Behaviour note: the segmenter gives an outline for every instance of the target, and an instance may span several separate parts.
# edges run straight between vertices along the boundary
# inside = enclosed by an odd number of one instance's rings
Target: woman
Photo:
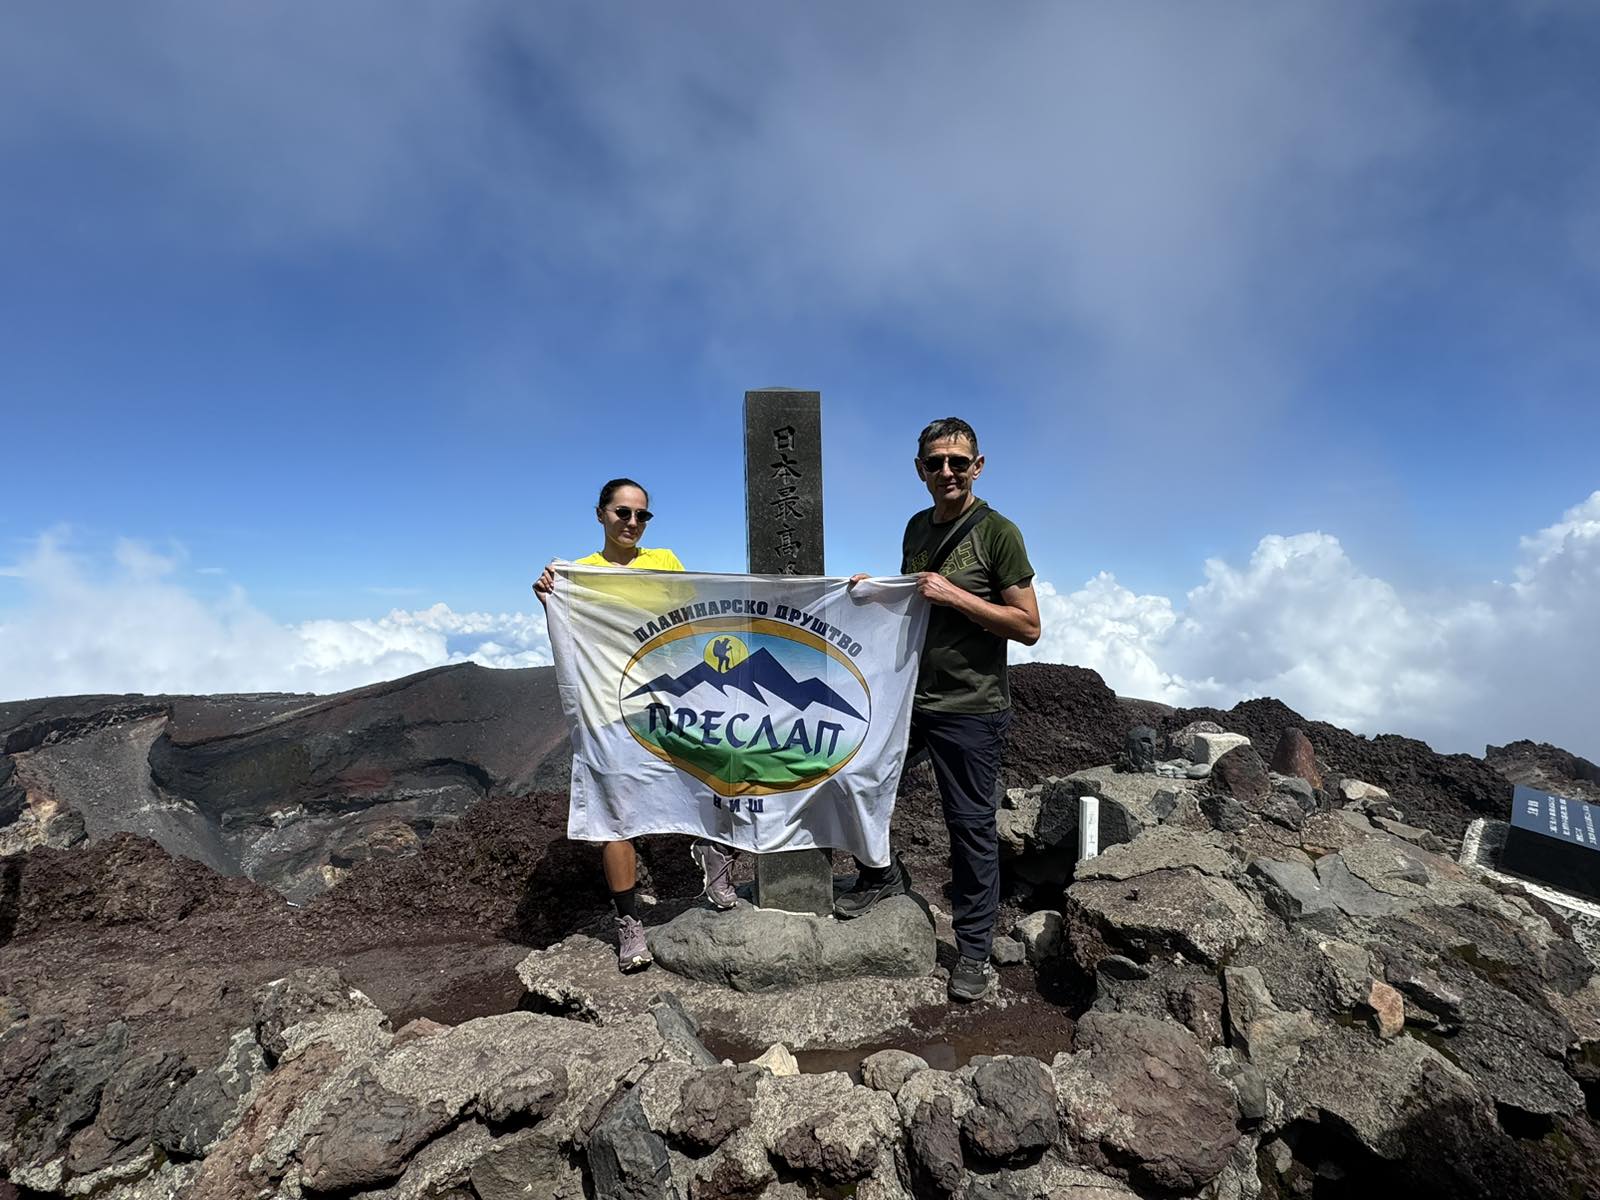
[[[640,547],[638,542],[653,514],[648,509],[649,497],[641,485],[629,478],[612,479],[602,487],[595,513],[605,533],[603,550],[576,560],[576,565],[626,567],[651,570],[684,571],[684,567],[671,550]],[[629,972],[647,967],[653,961],[638,914],[637,855],[631,840],[605,842],[602,849],[603,870],[615,909],[619,947],[619,970]],[[706,898],[719,909],[732,909],[737,899],[731,883],[732,854],[710,841],[696,840],[690,851],[704,871]],[[533,586],[541,603],[547,605],[555,580],[553,569],[547,566]]]

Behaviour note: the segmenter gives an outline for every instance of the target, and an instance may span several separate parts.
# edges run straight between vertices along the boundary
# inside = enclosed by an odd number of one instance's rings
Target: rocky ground
[[[1521,742],[1478,760],[1308,722],[1270,699],[1214,714],[1119,700],[1091,671],[1036,665],[1017,670],[1008,795],[1002,987],[996,1001],[952,1011],[936,975],[748,995],[651,971],[623,982],[613,973],[595,849],[564,840],[565,795],[536,788],[563,760],[542,731],[518,733],[534,767],[479,741],[456,748],[437,718],[457,680],[371,688],[383,719],[351,722],[350,698],[265,697],[193,702],[176,728],[168,699],[95,698],[0,708],[0,821],[25,848],[0,858],[0,1164],[24,1194],[184,1195],[717,1196],[1343,1196],[1400,1186],[1425,1196],[1600,1196],[1600,982],[1558,914],[1456,868],[1450,847],[1472,816],[1505,814],[1510,778],[1587,782],[1583,760]],[[292,758],[299,817],[406,802],[439,770],[476,781],[448,822],[414,804],[400,824],[417,835],[359,856],[269,857],[281,892],[121,831],[107,789],[123,786],[169,841],[214,827],[224,855],[271,806],[268,793],[226,810],[216,789],[187,796],[177,760],[191,743],[243,778]],[[1111,772],[1130,723],[1154,725],[1167,753],[1200,720],[1254,739],[1191,780]],[[904,781],[895,837],[939,923],[948,846],[926,771]],[[699,881],[681,838],[645,844],[654,926],[692,906]],[[1100,795],[1106,851],[1089,869],[1069,872],[1079,796]],[[1294,727],[1307,735],[1300,776],[1262,761]],[[739,1065],[776,1041],[798,1052],[803,1074]],[[292,907],[282,895],[310,877],[333,884]],[[512,705],[515,690],[486,701],[453,692],[464,709]],[[130,779],[139,744],[160,770]]]

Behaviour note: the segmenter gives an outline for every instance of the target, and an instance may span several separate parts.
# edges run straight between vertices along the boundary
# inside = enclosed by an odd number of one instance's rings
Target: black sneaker
[[[836,918],[846,920],[864,916],[880,900],[893,896],[906,895],[910,889],[909,872],[896,857],[884,874],[880,875],[863,870],[850,890],[835,899],[833,911]]]
[[[977,1001],[987,996],[996,985],[997,973],[987,959],[974,959],[961,955],[952,971],[947,988],[947,994],[951,999],[964,1002]]]

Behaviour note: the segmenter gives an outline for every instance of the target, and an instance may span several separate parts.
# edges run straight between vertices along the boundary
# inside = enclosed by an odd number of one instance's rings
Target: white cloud
[[[1263,537],[1243,568],[1215,559],[1204,565],[1205,581],[1189,592],[1181,610],[1165,597],[1136,595],[1104,572],[1071,596],[1040,583],[1045,636],[1027,657],[1092,666],[1119,692],[1179,705],[1229,705],[1244,697],[1273,695],[1308,716],[1366,732],[1401,732],[1425,738],[1442,750],[1481,752],[1484,743],[1526,737],[1551,741],[1592,758],[1600,756],[1600,730],[1592,721],[1600,668],[1600,491],[1550,526],[1522,539],[1514,584],[1491,583],[1465,595],[1408,595],[1360,570],[1335,537],[1319,532]]]
[[[163,556],[136,542],[119,542],[109,565],[99,566],[72,552],[65,532],[44,534],[23,559],[0,570],[22,583],[21,606],[0,612],[0,699],[101,692],[198,693],[262,691],[335,692],[445,664],[469,661],[496,667],[540,666],[551,662],[542,614],[455,613],[442,603],[416,613],[400,610],[367,621],[311,620],[294,626],[277,623],[252,605],[242,589],[233,588],[216,601],[202,598],[182,586],[174,568],[183,555]]]
[[[1599,490],[1547,527],[1522,539],[1512,584],[1492,583],[1462,595],[1407,594],[1361,570],[1336,538],[1324,532],[1264,536],[1243,566],[1214,558],[1203,565],[1203,581],[1181,599],[1137,594],[1103,571],[1071,593],[1039,581],[1044,638],[1014,658],[1075,663],[1098,670],[1118,693],[1182,705],[1228,706],[1245,697],[1274,695],[1306,715],[1365,732],[1398,732],[1425,738],[1439,749],[1481,751],[1484,743],[1531,736],[1600,759],[1600,731],[1593,723],[1595,683],[1600,674],[1600,495]],[[278,624],[252,606],[237,587],[213,602],[190,593],[176,578],[181,549],[163,556],[131,542],[118,546],[111,566],[98,574],[55,533],[40,537],[30,555],[0,571],[22,581],[22,605],[0,613],[0,699],[88,692],[336,691],[448,663],[472,661],[490,667],[538,667],[551,661],[542,612],[456,612],[443,604],[364,620]]]

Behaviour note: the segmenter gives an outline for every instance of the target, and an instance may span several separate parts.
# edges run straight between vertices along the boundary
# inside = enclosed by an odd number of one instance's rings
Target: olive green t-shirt
[[[1010,708],[1006,639],[987,631],[949,606],[937,605],[931,609],[913,707],[949,713],[992,713]],[[1001,603],[1003,590],[1030,581],[1034,575],[1020,531],[1010,520],[993,511],[969,531],[945,560],[940,573],[960,587],[992,603]],[[936,525],[931,507],[910,518],[903,540],[902,572],[911,574],[924,569],[956,525],[970,514],[970,508],[953,521]],[[974,504],[988,507],[980,498]]]

